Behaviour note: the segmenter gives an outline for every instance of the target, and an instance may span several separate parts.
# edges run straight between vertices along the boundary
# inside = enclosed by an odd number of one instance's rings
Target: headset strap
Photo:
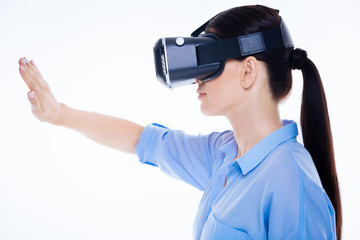
[[[221,12],[216,15],[210,19],[194,31],[192,32],[191,37],[196,37],[200,35],[203,31],[205,31],[208,24],[208,23],[219,15],[223,13],[224,12],[226,12],[224,11],[222,12]],[[272,10],[275,10],[278,14],[279,12],[279,10],[275,9]],[[262,6],[264,5],[260,5],[258,4],[255,6]]]
[[[284,47],[293,47],[294,45],[289,32],[285,24],[282,20],[279,26],[275,28],[266,30],[259,32],[238,37],[221,40],[214,42],[206,44],[199,45],[196,49],[198,58],[198,64],[201,65],[212,63],[238,57],[251,55],[273,49]]]
[[[192,31],[191,37],[196,37],[200,35],[203,31],[205,31],[207,26],[209,22],[222,13],[224,12],[220,12],[220,13],[216,15],[210,19],[198,28],[193,32]]]

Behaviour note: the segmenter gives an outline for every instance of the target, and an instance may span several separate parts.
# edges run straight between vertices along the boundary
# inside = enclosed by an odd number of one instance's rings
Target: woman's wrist
[[[59,126],[66,126],[67,124],[67,120],[69,113],[69,107],[66,105],[62,103],[59,103],[59,107],[56,116],[54,116],[54,120],[49,123]]]

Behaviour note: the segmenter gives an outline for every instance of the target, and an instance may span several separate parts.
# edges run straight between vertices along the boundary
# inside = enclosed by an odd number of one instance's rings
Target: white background
[[[191,239],[193,221],[201,195],[200,191],[165,175],[157,168],[140,164],[136,156],[128,155],[99,145],[71,130],[39,122],[32,115],[26,94],[28,90],[18,72],[18,60],[22,57],[34,59],[58,100],[73,107],[129,119],[144,125],[153,122],[158,122],[172,128],[182,129],[190,133],[206,133],[228,129],[229,125],[224,118],[201,116],[195,86],[184,87],[170,92],[158,82],[155,76],[152,48],[158,38],[168,36],[189,36],[194,29],[219,12],[234,6],[259,3],[279,9],[290,30],[296,46],[305,49],[320,71],[327,96],[334,140],[338,174],[341,188],[344,224],[343,239],[354,239],[358,237],[360,207],[359,180],[359,102],[359,54],[360,30],[359,3],[355,1],[283,1],[188,0],[173,1],[159,0],[120,1],[98,0],[26,1],[1,0],[0,5],[0,175],[0,239],[161,239]],[[292,95],[281,107],[282,118],[299,120],[302,79],[300,72],[295,72]]]

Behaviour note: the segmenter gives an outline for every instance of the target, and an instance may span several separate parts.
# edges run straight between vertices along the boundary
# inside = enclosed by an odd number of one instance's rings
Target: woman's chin
[[[218,116],[221,114],[219,114],[215,111],[207,106],[203,104],[201,104],[200,109],[202,114],[208,116]]]

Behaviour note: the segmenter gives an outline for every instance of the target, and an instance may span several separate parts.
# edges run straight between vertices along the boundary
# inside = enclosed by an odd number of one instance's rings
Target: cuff
[[[154,123],[146,126],[144,130],[142,132],[139,139],[138,143],[136,147],[136,153],[139,158],[139,161],[145,164],[154,165],[152,166],[157,166],[156,158],[155,154],[158,141],[159,137],[165,135],[168,130],[167,128],[159,124]]]

